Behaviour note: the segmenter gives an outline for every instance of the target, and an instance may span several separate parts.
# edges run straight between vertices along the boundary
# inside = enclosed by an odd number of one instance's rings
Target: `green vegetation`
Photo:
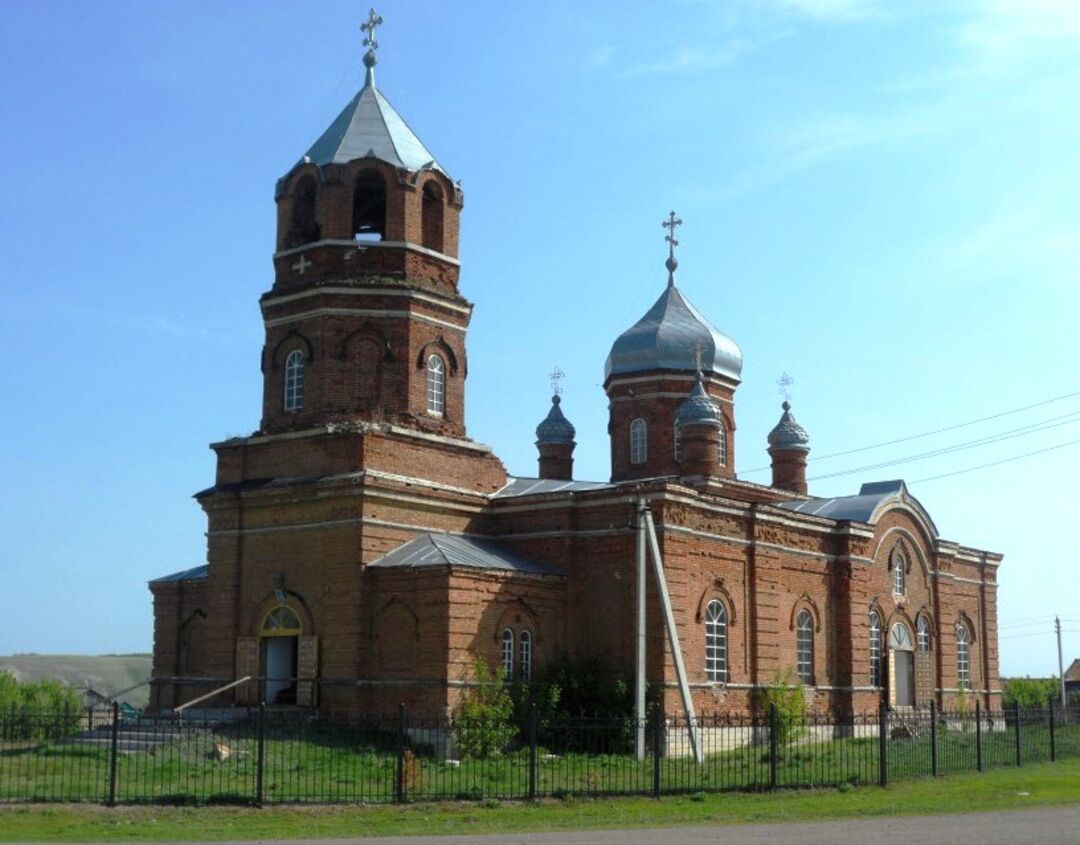
[[[75,690],[54,680],[45,680],[21,683],[9,672],[0,670],[0,713],[12,724],[9,728],[25,739],[46,739],[73,733],[82,715],[80,699]],[[47,722],[32,715],[46,713],[53,715]]]
[[[165,807],[29,806],[0,807],[0,841],[188,841],[414,835],[477,835],[487,833],[803,821],[1015,809],[1080,803],[1080,759],[950,778],[924,779],[879,787],[852,787],[759,793],[692,794],[655,800],[646,798],[549,800],[533,803],[410,804],[403,807],[285,807],[260,810],[234,807]]]
[[[758,692],[762,711],[767,714],[775,707],[777,715],[777,744],[782,749],[805,734],[804,724],[806,719],[805,693],[802,685],[794,675],[793,670],[789,667],[781,672],[763,689]]]
[[[454,733],[458,749],[464,757],[482,759],[502,753],[517,732],[517,727],[513,724],[514,704],[506,685],[505,671],[501,665],[492,675],[485,660],[477,658],[473,667],[473,685],[466,690],[453,713]]]
[[[90,687],[105,695],[114,694],[150,679],[152,656],[147,654],[69,655],[17,654],[0,656],[0,671],[8,671],[21,682],[51,680],[77,688]],[[120,697],[138,710],[145,708],[149,700],[148,683]]]
[[[1049,702],[1058,703],[1060,695],[1059,679],[1055,678],[1039,678],[1023,677],[1005,679],[1003,683],[1003,705],[1007,708],[1014,708],[1017,704],[1024,709],[1042,709],[1047,707]]]

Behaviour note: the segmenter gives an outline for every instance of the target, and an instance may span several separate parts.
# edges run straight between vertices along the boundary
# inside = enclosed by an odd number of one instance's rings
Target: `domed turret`
[[[714,476],[720,464],[724,426],[722,413],[706,391],[700,369],[690,394],[682,403],[676,416],[676,437],[681,453],[681,476]]]
[[[680,428],[691,425],[705,425],[715,427],[722,425],[722,417],[719,410],[705,390],[699,370],[693,389],[690,394],[680,407],[676,419],[676,425]]]
[[[564,415],[561,409],[561,398],[557,392],[552,397],[552,404],[548,414],[536,429],[536,444],[539,451],[539,477],[545,479],[555,479],[568,480],[572,479],[573,453],[575,446],[575,428]]]
[[[805,429],[799,425],[791,411],[791,404],[785,400],[782,404],[783,413],[777,424],[768,435],[769,453],[772,459],[773,487],[805,495],[808,490],[806,478],[806,466],[809,449],[809,437]]]

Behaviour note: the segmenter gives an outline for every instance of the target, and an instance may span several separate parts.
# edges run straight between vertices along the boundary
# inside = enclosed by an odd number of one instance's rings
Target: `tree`
[[[1034,678],[1026,677],[1005,679],[1003,685],[1003,705],[1008,708],[1018,705],[1023,709],[1037,709],[1046,708],[1051,700],[1057,702],[1060,696],[1058,678]]]
[[[514,704],[506,684],[505,670],[500,666],[493,675],[483,659],[477,658],[473,665],[472,685],[468,687],[453,712],[453,728],[459,753],[464,757],[485,758],[502,753],[518,731],[513,721]]]

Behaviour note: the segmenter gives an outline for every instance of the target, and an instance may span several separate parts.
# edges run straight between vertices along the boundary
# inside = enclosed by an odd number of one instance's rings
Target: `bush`
[[[771,682],[758,693],[759,703],[766,716],[774,704],[777,712],[777,742],[781,747],[801,737],[805,732],[804,724],[806,715],[805,695],[801,682],[795,677],[792,669],[788,668],[777,674]]]
[[[44,680],[33,682],[20,682],[9,672],[0,670],[0,721],[14,721],[9,730],[10,736],[31,739],[38,739],[65,735],[75,732],[82,714],[79,696],[73,688],[54,680]]]
[[[492,675],[485,661],[478,658],[473,665],[473,685],[467,689],[453,712],[453,730],[459,751],[463,757],[476,758],[485,758],[502,753],[518,731],[513,722],[514,704],[505,682],[505,672],[501,666]]]
[[[1024,677],[1005,679],[1003,685],[1003,707],[1012,708],[1018,704],[1023,709],[1039,709],[1047,707],[1050,700],[1057,702],[1060,697],[1060,690],[1058,678],[1037,678]]]

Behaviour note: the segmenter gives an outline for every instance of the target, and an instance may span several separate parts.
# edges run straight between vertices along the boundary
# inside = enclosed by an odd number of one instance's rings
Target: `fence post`
[[[879,711],[878,715],[879,727],[879,782],[880,786],[885,787],[888,781],[887,751],[887,715],[885,702],[882,699],[879,703]]]
[[[980,701],[976,699],[975,706],[976,738],[976,743],[977,771],[982,772],[983,768],[982,743],[981,708]]]
[[[398,715],[397,746],[397,755],[395,773],[395,801],[399,803],[404,802],[404,763],[405,741],[405,704],[400,702]]]
[[[1050,754],[1050,762],[1056,762],[1056,743],[1055,728],[1054,699],[1049,700],[1049,732]]]
[[[264,777],[265,755],[265,702],[260,702],[258,710],[257,733],[257,761],[255,806],[262,807],[264,798]]]
[[[1022,759],[1021,748],[1021,733],[1020,716],[1021,714],[1019,702],[1017,702],[1014,707],[1015,729],[1015,747],[1016,763],[1017,767],[1021,766]]]
[[[938,757],[937,734],[937,717],[936,702],[932,700],[930,703],[930,713],[931,721],[930,725],[931,741],[931,762],[932,776],[936,777],[938,774]]]
[[[779,726],[778,709],[776,703],[772,701],[769,708],[769,788],[774,791],[778,785]]]
[[[530,747],[529,770],[529,801],[535,801],[537,796],[537,756],[538,734],[538,711],[535,702],[531,705],[530,718]]]
[[[118,746],[119,720],[119,703],[114,700],[113,705],[110,745],[110,764],[108,806],[115,806],[116,802],[117,784],[117,768]]]
[[[653,798],[659,798],[661,794],[661,771],[662,713],[660,705],[658,704],[654,707],[653,718],[652,744],[653,758]]]
[[[94,727],[93,721],[94,719],[94,709],[92,705],[88,707],[87,720],[87,731],[92,731]]]

